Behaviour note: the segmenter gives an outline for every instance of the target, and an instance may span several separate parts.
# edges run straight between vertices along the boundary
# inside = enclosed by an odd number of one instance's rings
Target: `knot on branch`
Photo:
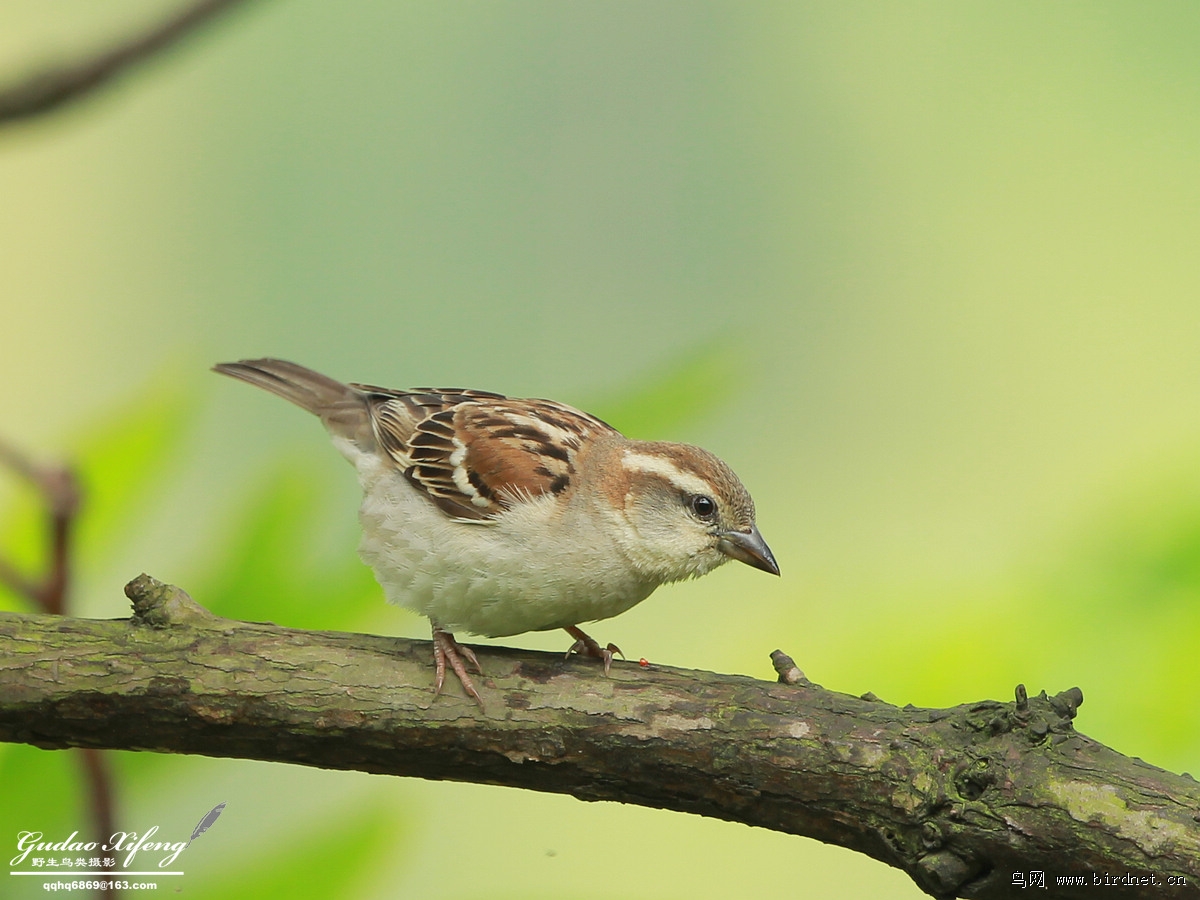
[[[1039,744],[1051,735],[1054,743],[1061,742],[1074,732],[1072,721],[1083,702],[1082,690],[1075,686],[1051,697],[1043,690],[1031,703],[1025,685],[1017,684],[1015,692],[1015,702],[1010,704],[993,701],[984,701],[971,707],[966,720],[971,729],[993,736],[1016,730],[1024,730],[1032,744]]]
[[[1078,708],[1083,702],[1083,697],[1081,689],[1077,687],[1073,687],[1058,694],[1048,699],[1051,706],[1058,715],[1062,721],[1069,722],[1075,718]],[[1045,691],[1041,697],[1046,698]]]
[[[158,628],[182,625],[199,626],[218,622],[219,618],[198,604],[183,590],[172,585],[165,584],[143,573],[125,585],[125,594],[132,601],[133,611],[132,623]]]
[[[776,649],[770,655],[773,666],[778,675],[778,682],[786,684],[792,684],[811,685],[811,683],[791,657],[780,649]]]
[[[966,860],[954,852],[947,850],[939,850],[925,855],[918,861],[916,869],[916,880],[926,892],[936,897],[952,898],[959,896],[960,889],[979,874],[984,868],[980,863]]]
[[[1042,702],[1035,707],[1029,703],[1024,685],[1019,683],[1016,692],[1016,702],[1012,720],[1014,727],[1027,729],[1030,741],[1036,745],[1051,735],[1055,744],[1074,731],[1072,722],[1083,699],[1082,691],[1076,686],[1050,697],[1043,689],[1036,699]]]

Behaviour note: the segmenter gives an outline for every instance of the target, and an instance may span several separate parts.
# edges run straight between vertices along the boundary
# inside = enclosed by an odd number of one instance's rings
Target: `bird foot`
[[[569,626],[564,629],[576,640],[567,652],[564,658],[569,658],[574,652],[602,660],[605,677],[609,675],[614,654],[619,654],[624,658],[623,652],[615,644],[609,643],[604,649],[591,637],[577,627]]]
[[[468,647],[457,642],[452,633],[445,631],[435,625],[432,628],[435,669],[435,684],[434,697],[438,696],[442,689],[448,663],[460,681],[465,691],[477,702],[481,709],[484,707],[483,701],[466,670],[464,659],[471,665],[478,674],[483,675],[482,670],[474,652]]]

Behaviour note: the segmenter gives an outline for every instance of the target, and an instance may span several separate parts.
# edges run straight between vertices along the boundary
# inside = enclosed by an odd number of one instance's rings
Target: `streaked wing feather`
[[[587,414],[553,401],[514,399],[489,392],[453,389],[420,389],[400,391],[355,384],[366,393],[377,440],[409,480],[449,516],[486,521],[519,501],[568,490],[574,475],[574,454],[586,439],[616,432],[611,426]]]

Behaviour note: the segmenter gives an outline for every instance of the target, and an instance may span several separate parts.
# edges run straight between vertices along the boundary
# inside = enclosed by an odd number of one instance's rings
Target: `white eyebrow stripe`
[[[714,490],[707,481],[691,473],[679,469],[675,464],[665,457],[644,454],[626,450],[621,463],[628,471],[636,471],[659,475],[679,490],[692,494],[711,494]]]

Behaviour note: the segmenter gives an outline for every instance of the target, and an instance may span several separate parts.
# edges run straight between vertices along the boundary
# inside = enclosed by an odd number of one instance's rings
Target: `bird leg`
[[[573,653],[578,653],[602,660],[605,677],[609,674],[614,654],[619,654],[624,657],[623,652],[615,644],[609,643],[606,648],[601,648],[595,640],[576,626],[568,626],[563,629],[574,638],[575,642],[566,653],[566,659]]]
[[[479,675],[483,675],[482,670],[474,653],[470,648],[457,642],[452,633],[448,632],[433,624],[432,629],[435,669],[435,697],[439,695],[442,689],[448,662],[460,681],[465,691],[483,708],[483,701],[466,670],[463,659],[467,660]]]

